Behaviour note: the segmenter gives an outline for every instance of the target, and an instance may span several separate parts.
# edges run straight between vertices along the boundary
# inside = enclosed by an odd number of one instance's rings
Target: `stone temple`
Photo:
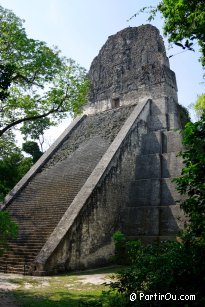
[[[181,128],[175,74],[170,68],[163,41],[157,29],[149,24],[138,27],[129,27],[109,37],[107,41],[91,64],[89,75],[91,87],[89,101],[81,116],[75,119],[65,131],[7,196],[3,210],[7,210],[19,225],[19,238],[9,242],[10,250],[0,260],[0,270],[7,272],[19,272],[36,275],[48,274],[103,265],[109,262],[114,250],[112,236],[115,231],[120,230],[130,239],[141,239],[147,242],[154,240],[172,239],[183,225],[183,215],[176,201],[181,199],[171,179],[181,174],[182,160],[175,155],[182,149],[180,134],[177,130]]]

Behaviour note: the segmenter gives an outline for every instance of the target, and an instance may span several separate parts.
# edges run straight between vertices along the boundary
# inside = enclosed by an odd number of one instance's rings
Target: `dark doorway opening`
[[[120,99],[119,98],[115,98],[113,99],[112,99],[111,103],[111,107],[114,108],[118,108],[120,105]]]

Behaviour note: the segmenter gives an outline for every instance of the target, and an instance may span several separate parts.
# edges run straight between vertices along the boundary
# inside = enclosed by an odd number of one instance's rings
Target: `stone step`
[[[15,241],[9,242],[8,245],[10,247],[16,246],[17,245],[30,246],[34,245],[39,246],[43,244],[43,242],[41,238],[40,237],[38,241],[37,239],[30,237],[28,240],[28,237],[24,238],[23,236],[22,238],[18,239]]]
[[[25,255],[27,254],[32,256],[36,254],[38,252],[40,248],[28,248],[30,247],[21,248],[17,246],[17,247],[7,251],[2,257],[8,257],[8,255]]]
[[[24,256],[27,257],[28,262],[29,260],[32,259],[36,258],[35,257],[35,254],[31,255],[33,254],[30,253],[27,255],[19,253],[18,254],[12,253],[7,253],[9,254],[4,254],[1,258],[1,262],[4,261],[12,261],[14,259],[20,259],[18,260],[24,259]]]
[[[0,263],[1,266],[9,265],[14,266],[19,265],[23,265],[32,263],[32,262],[35,258],[36,257],[28,259],[24,258],[11,258],[6,261],[5,259],[5,261],[1,261],[1,265]]]
[[[25,265],[26,266],[22,265],[8,265],[4,267],[0,267],[0,272],[5,273],[21,274],[23,274],[27,275],[29,271],[29,266]]]
[[[30,243],[29,245],[25,244],[15,243],[17,244],[12,244],[12,246],[9,246],[10,251],[11,250],[14,250],[18,248],[23,249],[36,249],[41,248],[42,245],[43,247],[43,243],[41,244],[37,244],[33,243],[33,244]]]

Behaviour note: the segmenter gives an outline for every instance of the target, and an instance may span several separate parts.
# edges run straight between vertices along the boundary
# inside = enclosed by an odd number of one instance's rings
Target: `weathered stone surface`
[[[124,219],[123,223],[122,230],[125,233],[129,236],[144,236],[144,237],[152,235],[153,236],[158,236],[159,234],[159,208],[155,207],[151,207],[147,206],[149,207],[141,207],[136,208],[132,207],[127,209],[124,213]]]
[[[162,149],[161,138],[161,132],[159,131],[155,132],[150,132],[144,135],[143,134],[142,141],[142,148],[141,152],[144,154],[155,154],[160,153]]]
[[[163,178],[161,182],[161,204],[165,206],[175,205],[178,200],[179,202],[182,198],[182,197],[178,192],[176,189],[176,187],[175,183],[172,182],[172,178]]]
[[[150,25],[144,25],[139,27],[130,27],[123,30],[114,35],[109,37],[107,41],[100,51],[98,55],[93,61],[90,68],[89,74],[91,86],[90,97],[90,106],[96,105],[96,109],[102,109],[102,103],[105,108],[109,108],[116,104],[124,104],[136,102],[147,95],[153,98],[156,86],[165,82],[170,86],[176,90],[176,82],[174,73],[169,68],[169,63],[167,58],[163,41],[157,29]],[[154,87],[153,94],[150,87]],[[133,97],[130,96],[130,93],[134,93]],[[141,92],[144,87],[145,91]]]
[[[160,223],[159,227],[160,235],[164,236],[167,235],[175,234],[179,231],[178,230],[183,228],[185,220],[183,213],[178,205],[174,205],[176,206],[168,206],[160,208]]]
[[[99,100],[105,99],[114,94],[120,94],[123,92],[129,92],[137,89],[140,84],[146,84],[149,80],[150,75],[156,80],[159,75],[160,74],[153,70],[154,66],[161,66],[167,62],[164,46],[158,33],[157,29],[151,26],[142,26],[138,28],[128,28],[119,32],[115,35],[110,37],[106,43],[100,51],[99,55],[94,59],[89,72],[92,87],[91,92],[91,101],[95,102]]]
[[[171,153],[166,153],[162,154],[162,178],[176,177],[180,175],[181,174],[181,170],[183,166],[183,162],[182,157],[176,156],[178,152],[169,152]]]
[[[129,207],[152,206],[159,206],[160,204],[160,179],[144,179],[142,180],[137,180],[130,183],[129,198],[129,200],[127,204]]]
[[[150,178],[157,179],[161,177],[160,161],[160,157],[159,154],[150,154],[146,155],[141,155],[136,157],[135,177],[137,179],[148,179]]]
[[[181,141],[182,137],[179,131],[166,131],[164,132],[163,133],[163,141],[162,139],[163,145],[163,150],[162,148],[163,153],[175,152],[176,153],[181,151],[182,150],[183,150],[182,142]]]
[[[133,110],[135,106],[129,106],[125,108],[113,109],[108,112],[100,113],[94,116],[90,116],[85,119],[81,124],[80,129],[75,129],[68,139],[64,141],[60,148],[49,160],[44,167],[44,169],[48,168],[56,164],[57,162],[62,161],[67,158],[70,154],[74,153],[81,145],[89,140],[91,140],[97,136],[101,138],[103,142],[106,141],[110,144],[114,139],[119,131],[120,128]]]

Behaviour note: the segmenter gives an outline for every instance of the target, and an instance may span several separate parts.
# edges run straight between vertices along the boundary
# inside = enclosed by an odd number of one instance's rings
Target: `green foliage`
[[[43,136],[46,129],[47,131],[51,126],[56,126],[57,124],[56,122],[47,117],[41,119],[37,119],[34,121],[28,121],[24,123],[23,124],[19,129],[24,137],[24,139],[26,142],[29,138],[33,140],[40,140],[40,136]]]
[[[86,101],[88,88],[88,83],[85,70],[78,65],[72,60],[60,56],[60,51],[55,47],[50,49],[44,42],[28,38],[23,25],[23,20],[19,19],[14,13],[0,6],[0,66],[1,70],[0,75],[0,136],[18,124],[22,124],[21,130],[24,135],[29,136],[33,139],[37,139],[40,134],[51,126],[56,124],[70,113],[75,115],[79,113]]]
[[[100,300],[98,299],[91,299],[93,300],[84,301],[80,301],[78,305],[80,306],[78,307],[102,307],[102,304]]]
[[[149,14],[148,20],[151,21],[155,18],[157,13],[160,12],[164,20],[164,33],[168,38],[169,42],[174,43],[179,46],[186,50],[194,51],[194,43],[196,40],[201,48],[201,53],[202,55],[201,60],[202,66],[205,66],[205,0],[161,0],[156,7],[143,7],[138,13],[134,14],[131,18],[136,17],[139,13],[144,12]]]
[[[22,144],[22,147],[23,151],[24,151],[32,156],[33,160],[33,164],[34,163],[41,157],[43,153],[41,152],[37,143],[33,141],[27,141],[27,142]]]
[[[120,231],[116,231],[113,235],[112,238],[113,236],[113,238],[116,243],[117,244],[125,241],[126,239],[125,235]]]
[[[116,231],[112,236],[115,244],[115,255],[113,260],[118,264],[125,264],[127,261],[126,244],[126,238],[124,234],[120,231]]]
[[[185,213],[188,217],[189,221],[184,232],[184,236],[189,241],[201,240],[205,243],[205,223],[204,219],[205,213],[205,111],[201,117],[199,121],[195,123],[188,123],[185,128],[183,132],[183,143],[187,149],[180,154],[182,157],[184,162],[184,166],[180,177],[175,179],[177,186],[178,191],[183,195],[189,196],[181,203],[181,207]]]
[[[1,211],[0,212],[0,256],[5,252],[8,246],[7,243],[8,239],[15,238],[17,237],[18,231],[18,227],[15,222],[12,221],[10,217],[9,212]]]
[[[122,307],[126,306],[126,299],[124,295],[122,295],[116,291],[109,290],[107,291],[102,291],[102,293],[99,298],[85,301],[79,301],[78,306],[81,307]]]
[[[14,146],[14,134],[10,131],[9,131],[3,135],[0,139],[0,159],[3,159],[7,157],[11,152],[16,150],[16,146]]]
[[[32,158],[25,158],[21,152],[21,151],[14,143],[13,137],[12,134],[6,135],[6,134],[1,138],[0,139],[0,202],[3,201],[3,200],[6,195],[24,175],[30,168],[33,164]]]
[[[205,110],[205,94],[200,94],[202,95],[199,95],[196,102],[194,106],[194,111],[195,109],[196,113],[198,116],[200,118]]]
[[[115,263],[122,265],[126,264],[132,264],[135,258],[135,254],[137,247],[138,249],[139,244],[141,244],[140,241],[128,241],[125,236],[121,231],[117,231],[112,235],[115,245],[115,255],[113,261],[114,259]]]
[[[204,291],[205,261],[204,259],[205,245],[197,243],[191,248],[181,243],[168,241],[154,244],[142,245],[144,244],[138,242],[136,247],[132,265],[117,275],[119,279],[111,284],[112,289],[124,295],[126,302],[123,306],[130,306],[129,295],[134,292],[136,295],[136,301],[130,305],[133,306],[151,306],[159,306],[159,300],[153,300],[150,302],[144,300],[140,300],[140,293],[143,293],[144,295],[158,293],[164,294],[169,293],[175,294],[178,298],[182,294],[196,295],[196,299],[195,306],[203,306],[205,302]],[[173,301],[161,301],[165,306],[181,306],[181,302]],[[189,301],[187,306],[193,302]]]
[[[6,195],[15,185],[31,167],[33,163],[31,158],[26,158],[19,152],[15,152],[17,153],[13,153],[9,156],[3,160],[0,160],[0,201],[4,201],[3,200]]]
[[[201,48],[202,57],[201,60],[203,66],[205,66],[205,4],[204,0],[191,0],[193,1],[185,0],[163,0],[158,4],[157,8],[161,13],[165,20],[164,27],[164,32],[168,37],[169,41],[174,43],[183,42],[182,48],[187,48],[191,50],[195,39],[197,40]]]

